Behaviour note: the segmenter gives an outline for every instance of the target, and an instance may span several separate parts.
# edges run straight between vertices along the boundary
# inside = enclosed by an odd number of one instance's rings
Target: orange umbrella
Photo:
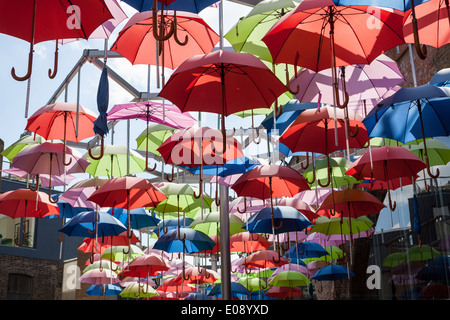
[[[27,189],[18,189],[16,190],[8,191],[0,195],[0,213],[8,216],[14,219],[17,218],[23,218],[23,231],[25,228],[26,217],[42,218],[48,216],[55,215],[59,215],[59,210],[57,205],[49,201],[49,199],[45,193],[38,191],[34,191]],[[22,234],[22,239],[19,243],[18,239],[14,239],[16,245],[20,246],[24,244],[25,238],[25,231]]]
[[[230,252],[253,252],[261,250],[266,250],[272,244],[262,236],[258,234],[253,234],[249,232],[242,232],[231,236],[230,238],[231,248]]]
[[[271,250],[266,250],[264,251],[258,251],[251,254],[244,260],[243,265],[247,267],[253,267],[266,268],[279,267],[290,262],[287,259],[281,256],[278,252]]]
[[[204,268],[194,267],[190,267],[188,268],[184,268],[182,272],[173,280],[177,283],[182,283],[182,280],[188,283],[212,283],[220,279],[220,275],[216,272],[212,270]]]

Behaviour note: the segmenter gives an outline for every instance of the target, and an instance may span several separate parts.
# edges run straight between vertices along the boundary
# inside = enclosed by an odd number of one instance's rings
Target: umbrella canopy
[[[427,153],[429,160],[430,166],[445,165],[450,161],[450,149],[447,145],[436,139],[427,139],[426,143],[427,147]],[[407,149],[416,156],[423,161],[426,161],[424,151],[425,153],[425,149],[424,143],[423,141],[416,145],[409,144],[402,146]]]
[[[250,291],[243,285],[241,283],[235,282],[231,282],[231,296],[233,297],[246,296],[250,295]],[[208,294],[208,296],[209,296],[221,297],[221,285],[222,284],[218,283],[217,284],[216,283]]]
[[[130,216],[131,228],[138,229],[157,226],[161,220],[154,214],[148,212],[143,208],[137,208],[130,211]],[[126,226],[127,224],[127,212],[122,208],[114,208],[107,211],[110,213],[120,221]]]
[[[301,231],[313,225],[301,212],[294,208],[287,206],[273,206],[274,224],[280,227],[275,230],[275,234],[295,231]],[[272,210],[269,206],[252,215],[247,221],[246,225],[242,227],[253,233],[272,233]]]
[[[111,50],[119,53],[126,58],[133,64],[161,65],[170,69],[175,69],[185,60],[194,55],[210,53],[219,40],[219,36],[201,17],[196,14],[188,12],[176,12],[176,26],[177,38],[171,37],[163,42],[164,51],[157,53],[156,46],[157,41],[154,35],[153,13],[149,11],[137,13],[131,17],[119,34],[118,38],[112,46]],[[174,19],[175,12],[171,11],[165,11],[164,14],[165,19],[170,20]],[[182,39],[183,43],[177,40]],[[159,42],[160,47],[163,43]]]
[[[195,230],[201,231],[210,236],[220,236],[220,212],[214,211],[216,212],[210,212],[205,214],[201,217],[196,218],[189,226],[191,228]],[[230,236],[244,231],[242,228],[244,224],[242,220],[233,214],[229,214]]]
[[[331,158],[321,159],[315,160],[313,164],[311,164],[304,170],[303,175],[311,185],[312,189],[316,188],[320,188],[325,185],[328,178],[328,173],[331,167],[331,184],[334,188],[338,188],[344,186],[349,186],[358,182],[355,178],[347,174],[346,173],[351,163],[346,158],[329,157]]]
[[[87,200],[90,195],[101,186],[109,180],[95,177],[94,178],[81,180],[72,185],[69,189],[62,193],[60,197],[61,200],[65,201],[74,207],[84,207],[92,209],[97,209],[98,205],[95,203]]]
[[[159,238],[154,245],[153,248],[163,250],[167,252],[183,252],[192,253],[207,250],[212,250],[216,244],[212,239],[203,232],[188,228],[179,228],[177,229],[170,230]]]
[[[421,261],[432,260],[442,255],[441,254],[441,253],[434,248],[429,245],[421,245],[423,246],[414,245],[406,251],[406,257],[407,261]]]
[[[173,281],[180,283],[184,280],[185,282],[192,283],[213,283],[220,279],[220,275],[216,272],[212,270],[203,268],[193,267],[189,267],[182,270],[184,271],[178,275]]]
[[[170,270],[170,267],[166,261],[162,257],[155,255],[151,254],[149,255],[144,255],[137,257],[131,261],[128,265],[126,269],[130,271],[131,274],[137,275],[141,277],[147,276],[154,276],[158,274],[162,271]]]
[[[96,295],[100,296],[113,295],[119,295],[122,290],[122,288],[117,284],[92,284],[85,292],[89,295]]]
[[[120,280],[117,274],[109,269],[92,269],[82,274],[79,278],[80,283],[88,283],[94,285],[114,284],[120,282]]]
[[[427,266],[420,270],[416,275],[416,279],[429,281],[432,280],[445,280],[449,279],[450,275],[450,258],[447,256],[440,256],[435,258],[429,262]]]
[[[265,281],[257,277],[251,276],[242,276],[244,277],[240,277],[237,281],[237,283],[241,284],[251,292],[259,291],[263,289],[267,289],[269,287],[268,286]]]
[[[281,256],[278,252],[271,250],[267,250],[263,251],[258,251],[253,253],[246,257],[242,265],[246,266],[247,268],[256,267],[260,268],[279,267],[285,264],[289,263],[288,260]]]
[[[274,63],[286,63],[305,67],[317,72],[332,67],[336,67],[353,64],[368,64],[381,54],[391,48],[404,43],[402,31],[402,23],[403,15],[382,9],[375,15],[365,6],[340,6],[329,0],[304,0],[291,11],[282,17],[268,32],[262,39],[270,50]],[[308,50],[300,49],[297,43],[309,43]],[[377,29],[367,24],[368,19],[377,23]]]
[[[117,236],[126,231],[126,227],[117,219],[108,213],[104,212],[86,211],[78,214],[69,220],[59,231],[71,236],[86,237],[94,238],[92,237],[100,237]]]
[[[277,274],[269,281],[269,285],[273,286],[284,287],[292,287],[307,286],[309,282],[307,276],[300,272],[291,270],[286,270],[288,271],[282,271]]]
[[[230,252],[252,252],[262,250],[267,250],[267,248],[271,246],[271,243],[267,241],[264,237],[258,234],[253,234],[249,232],[241,232],[230,236],[230,243],[231,245]]]
[[[289,249],[285,254],[285,257],[289,257],[296,260],[303,259],[314,258],[318,258],[324,256],[328,256],[329,254],[325,248],[321,245],[315,242],[303,241],[299,243],[292,245]]]
[[[155,154],[160,156],[160,152],[156,149],[175,132],[177,131],[177,129],[170,127],[166,125],[156,123],[158,124],[151,124],[136,138],[137,146],[136,148],[139,150],[149,150],[147,151]]]
[[[159,295],[155,289],[152,286],[145,283],[133,283],[124,288],[120,294],[121,298],[147,298],[154,297]]]
[[[5,157],[12,163],[15,156],[23,149],[27,147],[35,144],[39,144],[45,142],[45,141],[46,140],[39,136],[33,135],[25,135],[17,140],[0,153],[2,154],[1,155]]]
[[[355,275],[352,271],[343,266],[337,265],[332,264],[321,268],[316,272],[312,278],[313,279],[319,281],[332,281],[345,279],[349,279]]]

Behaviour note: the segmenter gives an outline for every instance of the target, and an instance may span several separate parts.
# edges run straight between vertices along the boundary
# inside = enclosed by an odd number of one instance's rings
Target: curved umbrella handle
[[[180,229],[181,229],[179,226],[178,231],[178,236],[177,234],[178,240],[183,241],[186,239],[186,233],[183,233],[183,237],[181,237],[181,234]]]
[[[169,179],[169,174],[166,173],[165,176],[166,180],[170,182],[173,182],[174,178],[174,168],[172,165],[172,170],[170,178]],[[155,162],[155,166],[156,168],[156,164]]]
[[[355,132],[353,133],[351,132],[350,127],[349,121],[350,120],[346,119],[346,124],[349,137],[354,138],[357,136],[359,132],[359,127],[357,123],[355,127]]]
[[[156,170],[156,162],[154,163],[153,168],[150,168],[148,165],[148,154],[146,154],[146,165],[145,170],[149,172],[152,172]]]
[[[49,181],[48,192],[49,202],[56,204],[58,202],[59,198],[57,196],[55,200],[52,199],[51,194],[51,188],[52,188],[51,184],[52,170],[52,159],[53,153],[50,153],[50,160],[49,177]]]
[[[34,48],[33,50],[33,45],[30,46],[30,51],[28,61],[28,67],[26,75],[22,77],[17,76],[15,72],[15,68],[13,67],[11,70],[11,76],[17,81],[24,81],[30,78],[32,71],[33,58],[33,54]]]
[[[324,188],[328,187],[331,183],[332,178],[331,169],[330,167],[328,168],[327,183],[323,184],[321,183],[320,179],[317,180],[318,184],[322,187]]]
[[[428,158],[427,156],[427,169],[426,167],[428,175],[432,178],[438,178],[440,176],[440,172],[439,168],[436,168],[436,174],[433,174],[431,171]]]
[[[391,210],[391,211],[395,211],[396,207],[396,201],[392,202],[390,191],[389,187],[387,190],[388,193],[389,207]]]
[[[131,250],[130,246],[128,246],[128,250],[124,249],[122,249],[122,253],[125,255],[128,255],[130,252],[130,248]]]
[[[32,191],[37,191],[39,189],[39,185],[40,181],[39,174],[36,174],[35,181],[35,188],[32,187],[30,183],[29,188]]]
[[[275,257],[272,257],[272,261],[276,264],[280,262],[281,261],[281,257],[279,253],[278,256],[278,260],[275,259]]]
[[[237,211],[242,214],[246,212],[247,210],[246,196],[245,198],[244,196],[244,209],[242,211],[239,209],[239,205],[237,208]]]
[[[193,193],[194,198],[196,199],[200,199],[201,195],[202,197],[203,191],[203,183],[202,174],[200,170],[199,183],[199,192],[197,195],[195,191]]]
[[[218,189],[216,186],[215,195],[215,204],[218,206],[220,206],[221,201],[219,196],[218,193]]]
[[[48,75],[50,79],[54,79],[57,73],[58,67],[58,40],[55,40],[56,46],[54,56],[54,66],[53,73],[51,69],[48,70]]]
[[[302,169],[305,170],[307,169],[310,164],[309,157],[309,152],[306,152],[306,165],[304,166],[302,161],[300,164]]]
[[[188,42],[188,37],[189,36],[185,35],[185,40],[183,42],[179,40],[177,32],[177,22],[176,11],[174,11],[173,19],[174,25],[174,32],[173,34],[175,42],[181,46],[185,46]]]
[[[152,19],[153,30],[153,34],[154,38],[158,41],[165,41],[169,39],[174,33],[176,28],[174,21],[171,21],[170,26],[169,32],[168,33],[164,35],[164,19],[163,8],[161,11],[161,23],[159,27],[158,26],[158,19],[157,4],[157,0],[153,0]],[[160,29],[160,31],[158,34],[158,29]]]
[[[278,105],[278,100],[279,99],[275,100],[275,107],[274,105],[276,116],[279,117],[282,115],[283,111],[283,105]]]
[[[412,13],[411,11],[412,19],[412,23],[414,42],[414,46],[416,50],[416,52],[420,59],[424,60],[427,56],[427,49],[426,45],[420,45],[420,41],[419,38],[417,21],[415,11],[415,7],[414,0],[411,0],[411,7]]]
[[[104,153],[104,138],[102,135],[101,142],[101,147],[99,156],[94,156],[92,153],[92,152],[91,148],[88,148],[88,153],[91,158],[95,160],[99,160],[103,157]]]
[[[308,183],[309,184],[313,184],[316,180],[316,172],[314,169],[312,172],[312,173],[313,174],[312,181],[308,181],[310,180],[306,179]]]
[[[72,162],[72,157],[71,159],[70,157],[68,162],[66,162],[66,140],[64,140],[63,153],[63,157],[62,161],[64,166],[69,166]]]

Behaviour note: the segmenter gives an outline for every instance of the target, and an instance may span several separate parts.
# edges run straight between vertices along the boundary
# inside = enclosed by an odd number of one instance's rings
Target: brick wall
[[[63,273],[63,263],[59,262],[36,259],[15,256],[5,255],[0,255],[0,300],[5,300],[6,298],[8,285],[8,278],[9,274],[22,274],[31,277],[32,281],[32,285],[31,300],[60,300],[62,292],[61,293]]]

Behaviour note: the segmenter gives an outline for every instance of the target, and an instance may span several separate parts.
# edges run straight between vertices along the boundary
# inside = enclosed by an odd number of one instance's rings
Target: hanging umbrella
[[[251,276],[244,276],[239,278],[236,282],[243,285],[245,287],[251,292],[259,291],[264,289],[264,290],[268,288],[268,286],[265,281],[257,277]]]
[[[163,42],[158,41],[154,34],[154,25],[152,12],[148,11],[146,12],[139,12],[133,15],[121,31],[111,50],[119,53],[134,65],[138,64],[157,65],[174,70],[185,60],[193,55],[210,53],[219,40],[219,36],[215,32],[201,17],[194,13],[188,12],[182,12],[164,11],[164,18],[172,21],[176,17],[177,24],[176,33],[177,37],[171,37]],[[156,50],[156,43],[164,48],[162,52]],[[179,41],[181,38],[183,42]]]
[[[437,48],[439,48],[450,42],[450,35],[448,28],[450,23],[449,6],[448,1],[436,0],[431,0],[429,1],[419,1],[414,8],[411,8],[404,13],[405,16],[403,26],[403,31],[405,42],[414,44],[418,56],[422,59],[426,58],[427,51],[425,45],[428,45]],[[420,44],[424,45],[421,47]]]
[[[152,297],[157,296],[159,295],[155,289],[151,286],[146,284],[133,283],[124,288],[120,294],[121,298],[131,298],[135,299],[142,298],[148,298]]]
[[[30,42],[30,49],[28,63],[28,70],[25,76],[21,77],[17,76],[14,68],[12,68],[11,73],[14,79],[20,81],[27,80],[31,75],[34,49],[34,45],[43,41],[56,40],[57,45],[59,39],[65,39],[80,38],[87,39],[96,28],[106,21],[113,18],[104,1],[100,0],[91,1],[87,0],[65,1],[54,3],[38,4],[38,0],[34,0],[24,3],[20,3],[5,1],[0,2],[1,11],[0,20],[3,22],[0,28],[0,32]],[[49,77],[52,78],[56,77],[58,52],[56,48],[55,55],[55,67],[52,72],[49,68]],[[12,12],[21,13],[13,16]],[[82,12],[83,18],[79,19]]]
[[[136,149],[145,151],[148,147],[148,151],[155,154],[155,155],[160,156],[160,154],[157,150],[158,147],[174,133],[179,130],[163,124],[152,124],[147,127],[136,139],[137,145]]]
[[[423,246],[414,245],[406,251],[406,257],[407,261],[421,261],[432,260],[438,257],[442,255],[434,248],[429,245],[421,245]]]
[[[439,176],[438,168],[435,175],[431,173],[429,163],[426,145],[426,138],[450,135],[446,122],[441,120],[449,117],[446,106],[448,105],[450,94],[450,88],[442,87],[438,87],[431,84],[426,84],[421,86],[410,88],[402,88],[391,96],[381,101],[377,107],[375,107],[364,121],[364,123],[371,137],[377,136],[397,140],[404,143],[419,139],[424,139],[424,153],[427,166],[427,171],[430,176],[435,178]],[[393,123],[397,124],[394,126],[390,125]]]
[[[337,188],[345,186],[349,186],[353,184],[357,184],[358,182],[354,177],[346,174],[347,171],[350,166],[350,162],[344,158],[330,157],[330,158],[315,160],[313,164],[311,164],[304,170],[303,175],[307,181],[312,181],[311,188],[321,188],[321,186],[326,184],[328,178],[329,166],[330,164],[331,170],[332,187]],[[317,184],[313,183],[317,180]]]
[[[293,262],[300,263],[302,259],[317,258],[324,256],[328,256],[329,254],[325,248],[321,245],[317,243],[313,242],[306,241],[302,241],[302,242],[292,245],[289,249],[284,255],[287,259],[288,256]]]
[[[391,267],[391,268],[396,266],[406,261],[406,256],[404,252],[393,252],[395,253],[388,254],[384,259],[382,263],[382,266]]]
[[[144,178],[134,177],[128,177],[116,178],[111,179],[93,193],[88,199],[89,200],[96,203],[102,207],[115,207],[127,209],[127,234],[130,239],[131,237],[131,217],[130,210],[141,207],[150,206],[155,206],[167,197]]]
[[[119,145],[106,145],[102,147],[99,146],[92,148],[91,154],[87,153],[85,155],[86,159],[91,163],[86,169],[86,172],[95,177],[124,177],[126,175],[145,171],[145,158],[135,151],[131,149],[127,149],[125,146]],[[101,158],[97,159],[99,154],[104,153]]]
[[[59,176],[53,175],[52,176],[45,174],[39,174],[39,181],[42,187],[57,186],[64,186],[70,184],[76,177],[72,175],[68,174],[63,175]],[[22,179],[35,179],[38,175],[31,175],[25,171],[17,168],[11,168],[7,169],[1,170],[2,172],[7,174],[16,176]]]
[[[295,208],[297,210],[303,214],[307,219],[313,223],[315,219],[319,216],[315,213],[315,209],[305,202],[303,200],[292,197],[293,198],[284,198],[277,200],[277,204],[280,206],[287,206]]]
[[[390,210],[394,211],[396,207],[396,203],[391,200],[389,183],[390,179],[394,179],[402,177],[415,177],[418,172],[426,168],[426,164],[416,156],[403,147],[392,147],[386,146],[384,147],[380,147],[365,153],[352,164],[346,173],[347,174],[352,176],[359,180],[363,180],[365,178],[380,180],[387,182],[387,186]]]
[[[204,268],[193,267],[189,267],[182,270],[184,271],[178,275],[174,280],[176,282],[181,283],[182,281],[190,283],[213,283],[220,279],[220,275],[213,270],[208,269]]]
[[[129,247],[128,243],[127,245],[114,245],[110,247],[105,249],[105,251],[101,254],[101,258],[105,259],[109,259],[111,261],[119,262],[123,262],[129,259],[132,260],[140,256],[144,256],[144,252],[137,246],[132,244]],[[128,252],[125,251],[127,250]]]
[[[159,238],[154,245],[153,248],[163,250],[167,252],[181,252],[194,253],[200,251],[208,250],[212,250],[216,244],[212,240],[212,239],[205,234],[203,232],[188,228],[180,228],[176,229],[170,230]]]
[[[77,151],[66,146],[62,143],[54,143],[47,142],[40,144],[31,146],[22,150],[14,159],[13,163],[11,165],[12,167],[21,169],[30,174],[47,174],[50,176],[55,175],[59,176],[64,174],[81,173],[85,172],[89,162],[80,155]],[[57,200],[51,199],[51,187],[49,184],[49,200],[56,202]],[[68,166],[64,166],[64,161],[69,159],[70,165]],[[36,185],[38,185],[38,181],[36,181]]]
[[[283,271],[277,274],[270,280],[268,284],[272,286],[285,287],[292,287],[307,286],[309,282],[308,278],[303,273],[296,271],[290,270],[286,270],[288,271]]]
[[[47,140],[58,139],[62,139],[64,146],[64,151],[66,146],[66,141],[72,141],[77,143],[87,138],[94,136],[95,132],[91,129],[94,121],[96,120],[97,116],[94,112],[75,103],[57,102],[40,108],[34,113],[30,117],[27,121],[27,125],[25,129],[40,135]],[[66,162],[64,158],[64,164],[69,166],[70,162]]]
[[[278,252],[271,250],[266,250],[264,251],[258,251],[253,253],[246,257],[242,265],[248,268],[249,267],[267,268],[272,267],[279,267],[285,264],[289,263],[288,260],[281,256],[280,256]]]
[[[284,299],[293,297],[297,296],[301,296],[303,295],[303,291],[299,288],[295,287],[280,287],[274,286],[272,287],[266,291],[265,296]]]
[[[271,243],[267,241],[264,237],[258,234],[253,234],[249,232],[241,232],[230,236],[230,243],[231,245],[230,252],[253,252],[261,250],[267,250],[271,245]]]
[[[338,280],[349,279],[355,275],[352,271],[343,266],[337,265],[332,264],[321,268],[316,272],[312,278],[313,279],[319,281],[334,281]]]
[[[229,213],[232,213],[238,216],[242,219],[246,216],[262,209],[267,205],[267,201],[259,199],[252,197],[237,197],[230,202],[229,207]],[[235,182],[239,179],[241,175],[238,176]]]
[[[273,206],[273,208],[267,207],[259,211],[251,216],[243,227],[252,233],[272,233],[272,213],[275,225],[280,227],[274,230],[275,234],[276,234],[294,231],[301,231],[314,225],[299,211],[294,208],[287,206]]]
[[[39,136],[33,135],[25,135],[17,140],[4,150],[0,153],[1,155],[5,157],[12,163],[15,156],[26,147],[36,144],[39,144],[45,142],[45,141],[46,140]]]
[[[240,283],[236,282],[231,282],[231,297],[249,296],[250,292],[245,286]],[[216,283],[208,294],[208,296],[222,297],[221,296],[221,285],[220,283]]]
[[[201,231],[209,236],[220,236],[220,213],[216,211],[207,213],[201,217],[196,218],[188,227],[196,230]],[[242,220],[233,214],[229,214],[230,236],[244,231],[242,228],[244,224]]]
[[[138,229],[157,226],[161,220],[154,214],[148,212],[143,208],[138,208],[130,210],[130,220],[132,229]],[[127,224],[127,212],[122,208],[114,208],[116,209],[111,209],[107,211],[114,216],[126,226]]]
[[[119,285],[115,284],[102,284],[96,285],[92,284],[85,292],[89,295],[96,295],[100,296],[115,295],[119,295],[122,290],[122,289]]]
[[[450,258],[447,256],[439,256],[430,261],[427,266],[422,269],[416,274],[415,278],[421,280],[428,280],[426,281],[435,280],[437,281],[442,280],[448,281],[450,277]]]
[[[450,161],[450,148],[440,141],[436,139],[426,139],[427,151],[430,166],[445,165]],[[418,157],[423,161],[425,161],[424,152],[424,143],[423,141],[416,145],[404,145],[403,147],[407,149]]]
[[[44,193],[37,191],[32,191],[28,189],[16,189],[18,190],[7,191],[0,195],[0,213],[10,217],[13,219],[18,218],[23,218],[23,227],[22,238],[19,242],[18,238],[13,240],[19,247],[25,243],[25,229],[26,218],[29,217],[41,218],[52,215],[59,215],[59,210],[55,203],[45,197]]]
[[[92,285],[114,284],[120,282],[120,280],[117,274],[109,269],[102,269],[104,270],[96,269],[92,269],[81,275],[79,278],[80,283],[88,283]]]
[[[95,203],[87,200],[90,195],[101,186],[109,180],[95,177],[90,179],[84,179],[79,181],[74,184],[67,190],[60,195],[60,199],[67,202],[74,207],[85,207],[91,209],[96,209],[99,207]]]

